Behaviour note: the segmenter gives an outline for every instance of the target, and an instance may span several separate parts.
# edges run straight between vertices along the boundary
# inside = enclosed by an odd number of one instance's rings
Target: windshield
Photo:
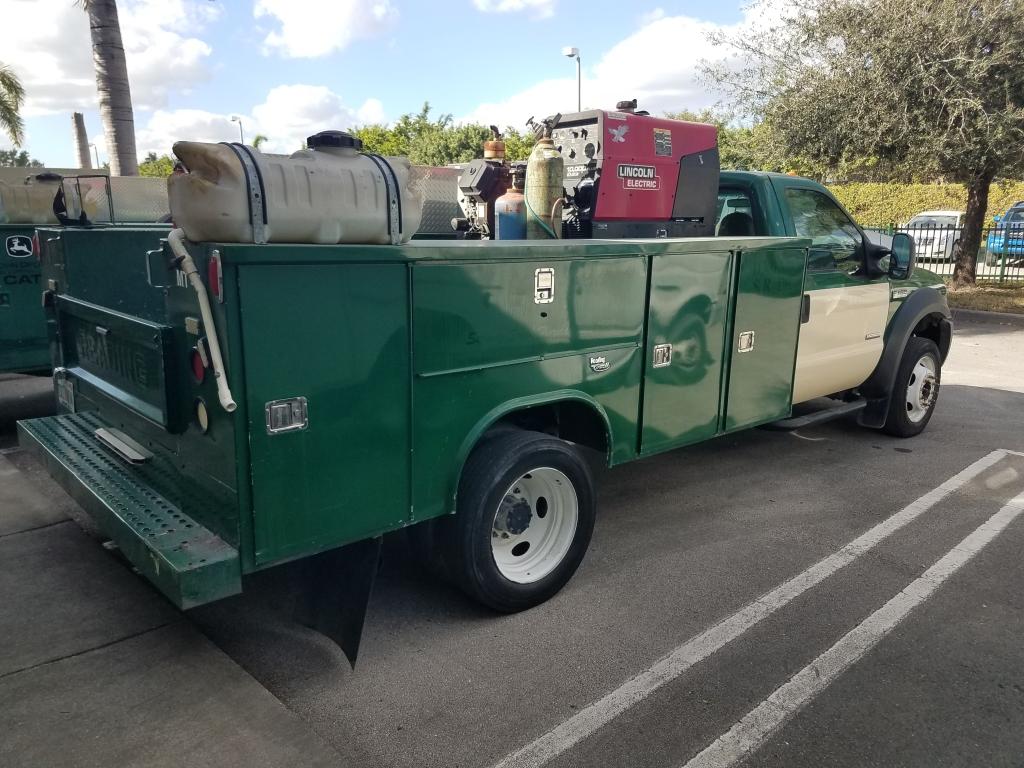
[[[1024,223],[1024,208],[1018,208],[1009,210],[1004,218],[1005,223]]]
[[[955,227],[957,223],[957,217],[953,216],[915,216],[910,221],[908,226],[913,227]]]

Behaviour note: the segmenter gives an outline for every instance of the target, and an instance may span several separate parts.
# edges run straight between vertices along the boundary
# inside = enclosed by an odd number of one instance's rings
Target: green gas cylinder
[[[562,156],[555,147],[551,138],[545,137],[538,140],[528,160],[526,175],[525,190],[527,239],[556,239],[561,237],[561,216],[563,193],[563,182],[564,162]]]

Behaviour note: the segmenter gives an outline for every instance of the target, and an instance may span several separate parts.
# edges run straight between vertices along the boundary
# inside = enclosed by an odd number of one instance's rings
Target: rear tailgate
[[[56,299],[56,320],[60,340],[61,377],[72,377],[92,387],[171,432],[179,431],[182,418],[172,393],[175,378],[172,328],[166,325],[120,313],[100,306],[65,296]],[[57,393],[67,398],[68,388],[59,388]],[[62,402],[69,409],[74,409],[74,402]]]

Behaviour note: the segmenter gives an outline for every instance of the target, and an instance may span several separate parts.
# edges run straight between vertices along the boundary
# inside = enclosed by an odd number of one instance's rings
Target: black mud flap
[[[358,653],[367,607],[380,562],[382,538],[377,537],[309,557],[295,564],[295,573],[301,581],[302,586],[295,603],[294,620],[328,637],[340,647],[354,669]]]

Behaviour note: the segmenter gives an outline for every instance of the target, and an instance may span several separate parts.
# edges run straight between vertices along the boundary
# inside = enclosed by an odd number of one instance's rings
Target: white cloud
[[[638,107],[654,114],[686,108],[698,109],[714,105],[722,96],[702,82],[699,73],[701,61],[718,61],[730,55],[730,51],[711,42],[707,36],[713,32],[734,33],[755,22],[764,9],[758,6],[747,10],[744,19],[735,25],[725,26],[683,15],[667,16],[660,8],[641,17],[641,26],[606,52],[594,64],[588,64],[586,48],[581,51],[583,67],[582,100],[584,108],[614,108],[616,101],[638,98]],[[576,111],[576,84],[571,65],[551,51],[551,69],[565,68],[566,76],[542,81],[502,99],[480,104],[460,120],[522,127],[527,118]]]
[[[363,125],[372,124],[381,124],[386,123],[387,119],[382,102],[374,98],[370,98],[357,110],[356,115],[359,124]]]
[[[667,15],[664,9],[659,6],[651,11],[643,13],[639,18],[639,26],[645,26],[661,19]]]
[[[253,107],[248,114],[240,114],[246,143],[250,143],[257,134],[264,134],[268,139],[262,146],[263,151],[289,154],[299,149],[306,137],[322,130],[335,129],[345,130],[361,124],[382,122],[386,120],[382,103],[375,99],[369,99],[357,108],[348,107],[339,95],[324,86],[294,84],[278,86],[270,90],[262,103]],[[184,140],[217,142],[239,140],[238,124],[230,121],[231,115],[193,109],[157,110],[137,133],[137,142],[140,158],[150,152],[167,154],[175,141]],[[102,136],[98,146],[103,154]]]
[[[97,104],[88,18],[82,8],[67,0],[0,0],[0,18],[4,19],[5,37],[3,60],[14,68],[26,89],[25,117],[92,108]],[[126,55],[134,105],[139,109],[157,108],[165,104],[169,91],[187,89],[206,78],[211,47],[199,38],[177,32],[188,29],[193,35],[220,13],[219,9],[199,0],[123,0],[119,4],[119,18]]]
[[[370,99],[357,109],[346,106],[340,96],[324,86],[298,84],[277,86],[268,93],[265,102],[253,108],[253,115],[260,132],[268,137],[266,149],[272,152],[292,152],[299,149],[305,138],[322,130],[335,129],[343,130],[365,122],[383,122],[383,106],[375,99]]]
[[[302,0],[257,0],[253,13],[257,19],[268,17],[279,24],[279,28],[269,32],[264,39],[265,52],[277,51],[288,58],[312,58],[326,55],[346,47],[355,40],[375,37],[388,29],[397,20],[399,13],[390,0]]]
[[[505,13],[525,11],[531,11],[539,18],[550,18],[554,12],[555,0],[473,0],[474,4],[479,11],[487,13]]]

